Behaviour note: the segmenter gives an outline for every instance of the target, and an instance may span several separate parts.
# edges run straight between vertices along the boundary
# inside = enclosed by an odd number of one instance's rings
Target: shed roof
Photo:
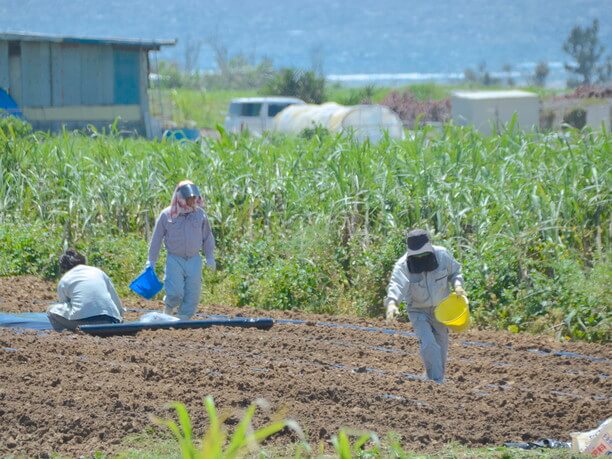
[[[478,100],[499,99],[528,98],[538,98],[537,94],[531,92],[518,90],[505,90],[500,91],[453,91],[451,95],[466,99]]]
[[[115,45],[131,47],[144,48],[150,50],[158,50],[163,46],[172,46],[176,44],[176,39],[156,40],[126,39],[122,38],[102,38],[49,35],[26,32],[9,32],[5,33],[0,33],[0,41],[6,40],[9,41],[23,41],[46,42],[63,43],[84,44]]]

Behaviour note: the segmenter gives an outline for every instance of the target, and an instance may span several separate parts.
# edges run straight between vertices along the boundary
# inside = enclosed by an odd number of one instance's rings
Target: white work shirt
[[[434,252],[439,265],[435,271],[419,273],[409,273],[406,261],[407,257],[405,253],[396,263],[388,286],[385,307],[391,300],[398,304],[404,302],[408,311],[434,307],[441,303],[450,293],[449,285],[454,287],[458,285],[463,285],[463,279],[460,265],[448,250],[443,247],[434,245]]]
[[[64,274],[57,287],[59,302],[50,306],[47,312],[59,315],[69,320],[78,320],[101,315],[111,316],[121,321],[125,311],[117,294],[111,280],[103,271],[98,268],[81,264],[76,266]]]

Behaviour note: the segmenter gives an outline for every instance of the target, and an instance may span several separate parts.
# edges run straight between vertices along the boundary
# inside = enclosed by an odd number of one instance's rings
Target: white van
[[[306,104],[303,100],[291,97],[282,97],[257,97],[239,98],[233,99],[230,103],[227,115],[225,119],[225,129],[229,132],[240,132],[248,129],[250,133],[259,134],[265,131],[271,129],[273,117],[289,105]]]

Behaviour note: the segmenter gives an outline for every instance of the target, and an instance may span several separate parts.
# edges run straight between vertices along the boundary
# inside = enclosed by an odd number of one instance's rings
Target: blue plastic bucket
[[[152,299],[163,287],[163,283],[159,281],[152,267],[149,267],[129,284],[129,288],[136,293],[146,299]]]
[[[200,137],[200,133],[199,129],[189,128],[180,128],[178,129],[169,129],[163,132],[163,138],[171,140],[179,141],[183,142],[190,141],[197,141]]]

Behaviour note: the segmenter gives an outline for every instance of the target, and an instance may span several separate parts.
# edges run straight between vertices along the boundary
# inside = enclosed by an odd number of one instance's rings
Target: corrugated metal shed
[[[143,134],[152,135],[148,110],[148,52],[158,50],[163,46],[176,44],[176,40],[143,40],[100,38],[86,38],[20,33],[0,33],[0,87],[4,88],[22,109],[25,117],[38,129],[57,131],[65,126],[69,129],[82,128],[91,124],[97,127],[106,127],[119,116],[123,128],[133,129]]]

